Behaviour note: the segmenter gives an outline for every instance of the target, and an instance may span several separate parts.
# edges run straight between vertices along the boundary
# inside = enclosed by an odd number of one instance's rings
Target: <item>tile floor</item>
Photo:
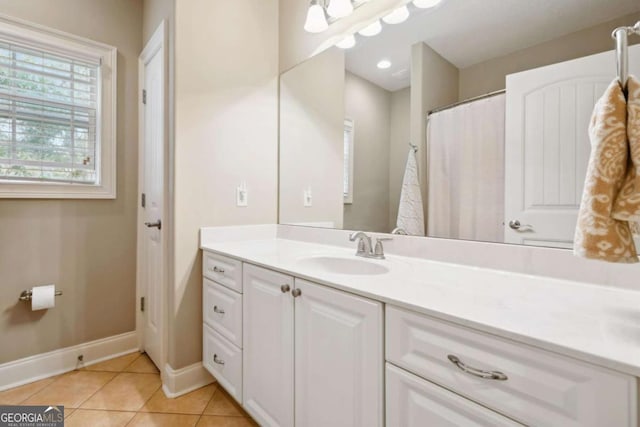
[[[178,427],[186,426],[211,427],[245,427],[257,425],[229,395],[215,383],[174,399],[167,398],[162,391],[159,372],[147,356],[136,352],[51,378],[41,380],[12,389],[0,393],[0,405],[26,404],[43,405],[65,405],[65,427],[102,427],[139,426]]]

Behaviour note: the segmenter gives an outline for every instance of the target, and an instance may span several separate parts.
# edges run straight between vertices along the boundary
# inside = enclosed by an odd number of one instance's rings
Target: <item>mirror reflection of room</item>
[[[612,29],[640,19],[640,3],[624,0],[553,3],[554,13],[531,2],[460,2],[445,0],[423,9],[411,3],[353,33],[326,50],[281,75],[280,223],[288,224],[459,239],[571,248],[590,150],[588,125],[594,104],[617,73]],[[630,45],[629,69],[640,69],[640,51]]]

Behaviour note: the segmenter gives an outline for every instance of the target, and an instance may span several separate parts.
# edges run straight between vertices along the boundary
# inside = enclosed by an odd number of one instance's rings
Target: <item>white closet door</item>
[[[294,288],[292,277],[244,263],[243,272],[243,394],[243,402],[245,408],[261,426],[293,427],[294,418],[294,355],[293,351],[294,317],[294,303],[290,290]]]
[[[383,423],[383,312],[381,303],[298,279],[295,279],[296,291],[300,293],[295,299],[295,425],[302,427],[381,427]]]
[[[510,243],[571,248],[591,148],[588,133],[588,126],[595,103],[616,75],[616,63],[615,52],[607,52],[531,70],[507,76],[505,159],[505,241]],[[630,73],[640,74],[640,46],[634,46],[629,49]],[[509,225],[510,221],[520,221],[520,229],[514,229]]]

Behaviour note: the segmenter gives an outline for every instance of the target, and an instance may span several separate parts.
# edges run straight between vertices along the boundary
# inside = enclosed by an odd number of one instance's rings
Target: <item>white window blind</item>
[[[344,149],[343,178],[343,193],[344,203],[353,203],[353,169],[354,161],[353,157],[354,153],[354,128],[353,121],[349,119],[345,119],[344,124]]]
[[[0,41],[0,180],[89,184],[96,185],[100,183],[100,151],[98,133],[100,63],[69,58],[55,53]]]

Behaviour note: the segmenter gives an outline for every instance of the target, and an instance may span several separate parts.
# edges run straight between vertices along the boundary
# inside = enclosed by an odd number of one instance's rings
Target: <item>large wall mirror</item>
[[[354,35],[280,75],[280,223],[287,224],[566,248],[571,247],[590,149],[588,125],[595,101],[616,76],[616,62],[611,31],[618,26],[631,25],[640,19],[640,3],[636,0],[550,0],[538,1],[500,0],[442,0],[436,7],[421,9],[410,2],[402,9],[365,28]],[[640,73],[640,46],[632,46],[629,51],[631,73]]]

